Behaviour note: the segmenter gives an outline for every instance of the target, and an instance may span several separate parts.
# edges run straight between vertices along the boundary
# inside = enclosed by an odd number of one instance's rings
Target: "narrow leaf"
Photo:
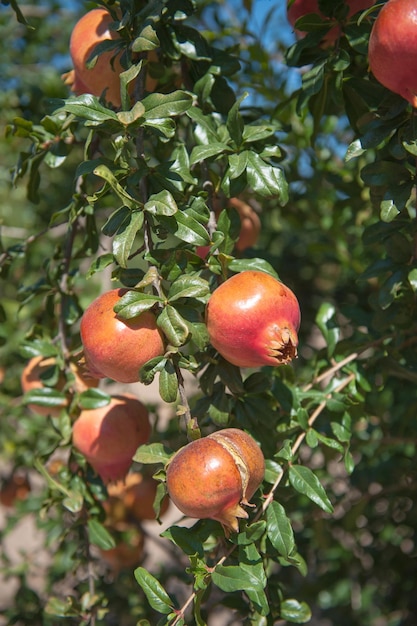
[[[88,532],[89,538],[90,543],[97,546],[102,549],[105,550],[113,548],[116,545],[114,539],[104,526],[101,523],[94,519],[90,519],[87,523]]]
[[[139,463],[150,464],[161,464],[165,465],[170,459],[173,453],[174,452],[162,444],[158,443],[153,443],[151,444],[145,444],[140,446],[137,451],[133,458],[133,460]]]
[[[291,465],[289,469],[289,479],[291,484],[296,491],[305,495],[309,498],[325,511],[329,513],[333,513],[333,507],[323,487],[314,473],[307,467],[299,465]]]
[[[175,308],[170,305],[166,305],[158,317],[157,323],[159,328],[163,331],[171,345],[178,347],[185,344],[189,335],[189,329],[182,317]]]
[[[287,559],[294,550],[295,548],[295,543],[294,536],[290,521],[286,515],[284,507],[276,501],[272,501],[266,511],[267,527],[267,531],[269,539],[278,552]]]
[[[158,612],[167,615],[173,610],[173,603],[170,597],[160,583],[143,567],[139,567],[134,572],[136,580],[144,592],[151,607]]]

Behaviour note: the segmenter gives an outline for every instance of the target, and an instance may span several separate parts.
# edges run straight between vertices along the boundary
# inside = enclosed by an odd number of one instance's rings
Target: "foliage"
[[[0,147],[14,187],[2,180],[1,266],[2,426],[0,435],[4,473],[28,472],[35,488],[6,516],[5,537],[19,521],[36,516],[50,559],[41,591],[31,588],[29,560],[14,564],[4,550],[2,573],[18,582],[14,604],[5,608],[9,624],[204,624],[223,619],[225,624],[311,623],[366,626],[411,625],[415,622],[416,536],[416,358],[415,343],[417,274],[415,189],[417,142],[415,113],[405,100],[380,86],[367,71],[367,41],[378,6],[349,21],[336,45],[323,49],[319,43],[328,24],[307,16],[296,24],[308,34],[293,43],[275,32],[287,29],[283,7],[274,5],[259,19],[259,2],[212,3],[172,0],[72,3],[70,9],[52,0],[39,9],[23,2],[5,2],[0,14],[3,46],[1,104],[7,126]],[[145,563],[113,573],[101,561],[97,550],[110,548],[127,534],[107,527],[104,506],[108,490],[71,445],[71,425],[81,409],[105,403],[112,384],[70,396],[70,404],[55,418],[30,413],[27,403],[55,407],[72,384],[69,362],[80,355],[79,320],[93,297],[116,284],[130,287],[117,312],[127,320],[145,310],[154,309],[168,345],[166,354],[143,367],[140,387],[157,381],[161,401],[151,407],[154,429],[151,442],[137,451],[134,467],[155,475],[160,482],[157,503],[164,493],[164,468],[173,452],[190,439],[227,426],[245,429],[259,442],[266,459],[265,480],[239,533],[226,539],[218,522],[203,520],[184,525],[180,519],[160,532],[165,557],[153,571]],[[205,305],[216,286],[231,274],[254,268],[277,275],[296,292],[303,313],[298,360],[289,366],[242,371],[223,360],[209,344],[204,322]],[[69,95],[59,73],[70,68],[66,46],[75,19],[97,4],[120,9],[127,54],[120,112],[93,95]],[[213,201],[240,194],[260,212],[263,233],[257,246],[238,255],[233,247],[239,233],[236,213],[225,209],[215,221]],[[45,382],[44,390],[22,397],[18,378],[27,359],[38,354],[56,357],[58,366]],[[160,81],[155,93],[144,92],[145,71]],[[335,0],[321,0],[323,14],[333,15]],[[148,50],[159,49],[159,62],[145,63]],[[163,423],[157,412],[169,404],[172,418]],[[64,374],[68,386],[56,390],[59,370]],[[130,103],[127,85],[136,80],[134,103]],[[211,245],[206,260],[195,252],[203,245]]]

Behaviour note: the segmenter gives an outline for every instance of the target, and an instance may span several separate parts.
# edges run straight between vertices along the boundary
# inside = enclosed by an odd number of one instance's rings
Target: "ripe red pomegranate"
[[[132,570],[138,566],[143,560],[144,556],[145,539],[143,533],[140,528],[134,527],[129,527],[124,530],[125,539],[118,541],[115,547],[105,550],[100,548],[100,556],[116,576],[124,569],[128,569]]]
[[[53,357],[36,356],[30,359],[22,370],[21,379],[21,387],[24,394],[32,390],[45,388],[45,386],[42,380],[42,374],[55,365],[57,360]],[[85,372],[75,363],[71,362],[69,365],[74,376],[74,381],[72,391],[80,393],[92,387],[97,387],[99,381],[91,377]],[[41,415],[57,417],[63,408],[69,405],[69,400],[65,398],[60,406],[49,407],[36,404],[29,404],[28,406],[32,412]],[[56,387],[59,391],[63,391],[67,382],[65,377],[62,373],[59,377]]]
[[[76,95],[80,95],[84,93],[90,93],[98,97],[105,93],[105,99],[116,107],[120,107],[121,103],[119,74],[124,70],[120,62],[121,52],[116,55],[114,50],[100,54],[94,67],[87,68],[86,63],[97,45],[106,40],[118,41],[121,35],[115,30],[110,27],[114,21],[109,12],[103,8],[96,8],[86,13],[75,25],[71,34],[69,47],[74,69],[62,77]],[[154,91],[157,81],[147,76],[146,85],[146,91]],[[151,57],[155,60],[155,53],[152,53]]]
[[[0,488],[0,503],[4,506],[10,508],[16,504],[16,501],[25,500],[31,491],[30,483],[26,474],[13,473],[5,479]]]
[[[110,403],[106,406],[90,410],[83,410],[73,425],[73,444],[101,477],[105,483],[124,479],[132,463],[132,458],[138,447],[148,441],[151,431],[148,412],[145,406],[132,394],[112,396]]]
[[[248,514],[241,506],[250,506],[249,501],[263,480],[265,468],[263,455],[259,446],[251,436],[239,429],[229,428],[217,432],[187,444],[174,455],[167,468],[166,483],[170,497],[181,512],[190,517],[202,519],[209,518],[219,521],[223,526],[227,534],[231,531],[238,532],[238,518],[247,518]]]
[[[107,518],[113,526],[115,521],[125,522],[131,519],[138,521],[155,519],[154,502],[156,494],[158,483],[153,477],[144,475],[138,472],[130,472],[122,482],[114,483],[108,486],[108,493],[109,497],[103,504],[105,510],[107,514]],[[160,516],[165,514],[169,505],[169,500],[167,497],[162,500],[160,511]]]
[[[115,289],[104,293],[94,300],[85,311],[80,323],[80,330],[86,364],[92,375],[100,378],[107,377],[122,383],[130,383],[139,381],[139,370],[148,361],[153,358],[164,354],[164,343],[163,336],[157,325],[155,315],[150,311],[144,312],[134,318],[127,320],[118,317],[113,308],[128,289]]]
[[[288,8],[287,14],[288,20],[293,27],[298,19],[308,14],[312,13],[320,15],[322,19],[327,19],[326,16],[321,13],[318,0],[295,0]],[[347,18],[348,19],[357,13],[366,9],[375,4],[375,0],[344,0],[349,7]],[[342,30],[340,24],[335,23],[335,26],[329,30],[323,38],[322,43],[323,46],[330,46],[341,36]],[[295,30],[298,37],[304,37],[307,33],[304,31]]]
[[[298,338],[297,334],[300,324],[300,308],[296,297],[292,291],[281,282],[270,275],[260,271],[245,271],[231,277],[218,287],[210,297],[206,310],[206,321],[210,342],[223,357],[231,363],[240,367],[258,367],[266,365],[276,366],[289,363],[297,354]]]
[[[368,49],[370,70],[379,82],[393,92],[399,94],[417,108],[417,5],[415,0],[389,0],[381,9],[373,25],[370,36]]]

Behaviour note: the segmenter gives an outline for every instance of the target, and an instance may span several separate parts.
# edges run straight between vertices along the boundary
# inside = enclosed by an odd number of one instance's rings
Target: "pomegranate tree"
[[[387,88],[405,98],[413,107],[417,107],[417,6],[415,0],[389,0],[381,9],[373,25],[369,41],[368,53],[370,70],[378,81]]]
[[[240,367],[257,367],[265,365],[275,366],[289,363],[297,354],[298,338],[297,334],[300,324],[300,310],[297,298],[287,286],[272,276],[263,272],[248,270],[232,276],[217,288],[209,299],[206,311],[206,321],[210,342],[223,357],[231,363]]]
[[[202,519],[209,518],[220,522],[227,533],[231,531],[238,532],[238,518],[247,518],[248,514],[243,507],[250,505],[249,501],[262,482],[265,470],[264,459],[261,449],[252,437],[243,431],[235,428],[228,428],[211,434],[206,437],[191,442],[178,450],[174,455],[167,468],[166,482],[169,495],[180,511],[190,517]]]
[[[83,410],[73,425],[73,444],[101,477],[105,483],[124,479],[131,465],[133,456],[139,446],[147,442],[151,432],[148,410],[133,394],[114,395],[107,406],[89,410]]]
[[[164,341],[163,336],[157,325],[154,313],[150,311],[146,311],[131,319],[125,320],[118,316],[114,311],[114,307],[128,289],[115,289],[104,293],[94,300],[85,311],[80,324],[80,330],[86,364],[92,375],[100,378],[107,377],[121,383],[130,383],[139,381],[139,370],[147,361],[164,353]]]

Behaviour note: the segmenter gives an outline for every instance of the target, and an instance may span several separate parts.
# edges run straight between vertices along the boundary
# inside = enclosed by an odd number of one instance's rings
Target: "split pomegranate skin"
[[[220,521],[227,535],[230,531],[238,532],[238,519],[249,517],[242,505],[250,506],[249,501],[263,480],[265,468],[264,459],[261,449],[252,437],[240,429],[228,428],[211,434],[206,437],[193,441],[176,452],[168,465],[166,477],[167,490],[171,499],[180,511],[189,517],[201,519],[212,519]]]
[[[239,367],[258,367],[267,365],[276,366],[289,363],[297,355],[298,337],[297,333],[300,325],[301,315],[298,301],[294,293],[284,284],[272,276],[263,272],[250,270],[234,275],[219,286],[210,297],[206,310],[206,323],[211,344],[227,361]]]
[[[370,70],[378,81],[390,90],[400,95],[417,108],[417,4],[415,0],[389,0],[381,9],[375,21],[370,35],[368,51]]]

